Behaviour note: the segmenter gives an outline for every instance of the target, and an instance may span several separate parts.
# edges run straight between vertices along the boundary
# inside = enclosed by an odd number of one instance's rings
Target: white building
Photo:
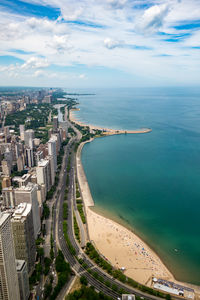
[[[10,222],[11,217],[10,214],[0,212],[0,299],[5,300],[20,300],[20,296],[18,279],[15,261],[15,257],[13,237],[11,225],[11,220]]]
[[[15,189],[15,204],[18,205],[23,202],[32,204],[33,223],[34,227],[34,236],[36,240],[38,234],[39,234],[41,226],[40,215],[39,202],[38,204],[37,193],[38,188],[37,184],[34,184],[30,182],[25,186],[21,186],[20,188]]]
[[[44,184],[46,188],[46,193],[50,190],[51,186],[51,169],[49,160],[45,159],[43,159],[38,162],[38,166],[36,168],[37,183],[40,185]]]
[[[24,135],[25,129],[24,125],[19,125],[20,134],[20,138],[23,142],[24,138]]]
[[[54,161],[54,169],[56,173],[57,167],[57,155],[56,146],[56,142],[57,138],[54,136],[52,136],[50,140],[48,142],[48,152],[49,156],[52,156]]]

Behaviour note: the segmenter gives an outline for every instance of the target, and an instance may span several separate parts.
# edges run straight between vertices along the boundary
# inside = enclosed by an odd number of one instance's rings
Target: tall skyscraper
[[[11,175],[11,165],[10,161],[2,160],[1,165],[2,167],[2,171],[4,175],[9,176]]]
[[[46,187],[46,192],[48,192],[50,190],[51,186],[51,169],[49,160],[45,159],[42,159],[42,160],[38,162],[38,166],[36,167],[37,183],[41,185],[42,184],[44,184]]]
[[[28,140],[31,140],[31,142],[34,138],[34,130],[30,129],[28,131],[27,129],[24,133],[24,138],[25,144],[28,148],[30,145],[30,141]]]
[[[25,186],[21,186],[20,188],[15,189],[15,201],[16,205],[18,205],[23,202],[32,204],[33,226],[34,224],[34,236],[36,240],[38,233],[39,235],[41,225],[40,216],[39,205],[37,197],[37,191],[38,187],[37,185],[30,182]]]
[[[58,156],[59,150],[60,152],[61,144],[60,133],[58,132],[59,133],[55,133],[50,137],[56,141],[56,152]]]
[[[49,160],[50,170],[51,185],[51,186],[54,185],[55,179],[55,174],[54,161],[53,156],[48,156],[45,158]]]
[[[23,142],[24,138],[24,135],[25,129],[24,125],[19,125],[20,134],[20,138]]]
[[[0,212],[0,299],[5,300],[20,300],[19,286],[16,267],[15,258],[14,246],[12,230],[11,225],[11,220],[10,222],[11,217],[10,214]]]
[[[20,294],[20,300],[28,300],[30,294],[29,283],[28,274],[27,265],[25,261],[23,260],[16,260],[16,265],[18,278]]]
[[[14,190],[12,186],[8,187],[2,189],[3,203],[4,206],[9,209],[10,208],[14,208],[16,204],[15,203],[15,197]]]
[[[53,157],[54,165],[54,169],[56,173],[57,167],[57,158],[56,143],[56,139],[57,138],[53,137],[48,141],[48,154]]]
[[[31,274],[34,269],[35,259],[36,255],[36,251],[34,235],[33,217],[32,214],[32,205],[29,203],[20,203],[13,213],[11,221],[14,239],[15,253],[16,259],[18,259],[25,260],[27,264],[28,269],[28,273]]]
[[[26,165],[30,168],[34,166],[34,162],[33,149],[29,148],[27,148],[25,154],[26,152]],[[31,141],[30,139],[29,141]]]
[[[44,156],[43,151],[37,151],[35,154],[36,165],[38,166],[38,162],[42,159],[44,158]]]
[[[56,133],[58,129],[58,118],[59,117],[55,116],[53,118],[53,132],[55,132]]]

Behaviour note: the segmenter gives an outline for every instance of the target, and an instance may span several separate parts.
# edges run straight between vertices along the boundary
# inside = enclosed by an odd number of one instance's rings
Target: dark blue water
[[[110,212],[134,229],[160,256],[177,279],[193,283],[200,284],[200,89],[174,89],[137,89],[97,90],[95,96],[88,96],[80,97],[80,111],[75,114],[84,122],[112,128],[134,129],[144,127],[151,127],[153,132],[146,134],[125,135],[100,138],[85,146],[82,153],[82,161],[96,206]]]

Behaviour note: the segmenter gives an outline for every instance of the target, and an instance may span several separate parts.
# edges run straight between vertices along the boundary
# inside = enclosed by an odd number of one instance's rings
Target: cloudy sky
[[[114,87],[141,86],[200,85],[200,0],[27,0],[23,1],[17,0],[0,0],[0,85],[58,86],[65,87]]]

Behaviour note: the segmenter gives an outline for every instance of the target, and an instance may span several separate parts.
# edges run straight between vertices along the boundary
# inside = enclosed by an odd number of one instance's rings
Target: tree
[[[87,286],[88,282],[86,277],[85,276],[81,276],[80,279],[81,284]]]

